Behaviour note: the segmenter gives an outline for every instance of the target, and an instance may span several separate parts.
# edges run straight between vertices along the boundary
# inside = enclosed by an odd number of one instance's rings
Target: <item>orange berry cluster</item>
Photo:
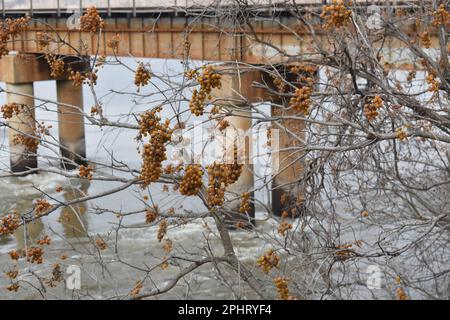
[[[298,81],[305,83],[309,86],[312,87],[314,85],[314,81],[313,77],[306,75],[301,75],[298,77]]]
[[[292,224],[284,220],[283,220],[278,227],[278,230],[277,230],[280,235],[285,236],[287,231],[291,230],[293,228]]]
[[[88,8],[86,13],[81,17],[80,18],[80,30],[84,32],[98,33],[96,32],[98,32],[105,27],[106,23],[104,21],[100,16],[98,11],[95,6],[93,6]]]
[[[227,178],[224,168],[225,170],[226,165],[214,162],[211,166],[207,166],[208,180],[208,192],[207,201],[210,206],[222,206],[224,201],[225,189]]]
[[[289,283],[289,279],[287,278],[277,277],[274,279],[274,283],[277,290],[279,299],[284,300],[288,300],[292,299],[292,298],[289,293],[288,285]]]
[[[306,115],[309,113],[309,109],[311,104],[311,96],[312,90],[310,87],[304,86],[306,87],[301,87],[296,89],[293,97],[290,99],[289,106],[296,110],[300,112],[301,114]]]
[[[109,41],[108,39],[107,46],[112,49],[114,50],[112,51],[117,51],[118,47],[119,49],[119,43],[120,45],[121,38],[119,34],[115,34]]]
[[[409,298],[402,287],[398,287],[400,288],[397,288],[396,292],[396,296],[397,300],[409,300]]]
[[[106,250],[108,246],[107,245],[105,241],[101,238],[100,237],[96,237],[95,241],[95,245],[101,250]]]
[[[78,176],[81,178],[87,178],[88,180],[92,180],[93,176],[92,172],[93,172],[94,169],[93,166],[89,165],[88,166],[80,165],[79,170]]]
[[[266,251],[264,255],[260,257],[257,261],[257,265],[261,268],[263,272],[267,274],[274,268],[278,269],[279,267],[280,261],[280,257],[275,253],[273,249],[268,249],[270,250]]]
[[[351,244],[343,244],[336,246],[336,249],[339,249],[335,252],[335,256],[337,260],[344,261],[354,256],[354,252],[351,250],[350,249],[354,246]]]
[[[42,264],[44,251],[42,248],[34,246],[28,248],[26,255],[28,263],[29,262],[38,264]]]
[[[350,20],[352,15],[352,11],[348,9],[345,5],[343,0],[333,0],[332,4],[323,6],[322,12],[320,17],[326,21],[323,26],[325,30],[329,30],[334,27],[339,28],[345,26]],[[351,3],[348,4],[351,5]]]
[[[42,245],[50,245],[51,243],[51,238],[47,235],[46,235],[42,238],[37,240],[37,244]]]
[[[172,251],[173,247],[173,243],[170,239],[166,239],[164,242],[163,248],[165,252],[170,253]]]
[[[86,74],[86,78],[87,80],[85,82],[86,84],[95,85],[97,84],[98,74],[98,69],[95,69],[91,72],[87,72]]]
[[[61,265],[58,263],[57,263],[53,265],[52,272],[52,277],[46,281],[46,284],[50,287],[54,287],[58,284],[57,283],[64,281],[63,272],[61,269]]]
[[[196,79],[200,85],[200,89],[194,89],[189,103],[189,107],[191,111],[194,115],[199,116],[203,115],[206,99],[211,99],[212,97],[210,96],[212,89],[216,88],[221,89],[221,75],[214,70],[212,66],[203,66],[202,69],[203,70],[202,74],[197,76]]]
[[[142,87],[148,84],[151,78],[151,76],[150,72],[145,66],[142,62],[140,62],[135,72],[135,77],[134,82],[137,87],[137,91],[139,92],[140,91],[140,87]]]
[[[396,137],[400,140],[402,141],[407,139],[407,135],[406,131],[402,128],[397,128],[395,132]]]
[[[169,263],[167,261],[163,261],[160,265],[160,268],[163,270],[165,270],[169,267]],[[163,257],[163,260],[166,260],[167,258],[168,257]]]
[[[141,170],[140,178],[142,182],[141,188],[146,188],[150,184],[157,181],[160,177],[162,173],[162,162],[167,159],[166,156],[166,148],[163,141],[159,140],[155,140],[151,143],[145,144],[142,152],[143,164]]]
[[[369,122],[374,120],[379,114],[378,109],[379,109],[384,106],[383,105],[383,101],[381,97],[377,95],[373,98],[371,102],[366,104],[364,107],[364,114],[367,119]]]
[[[204,172],[203,171],[201,165],[191,164],[186,166],[185,173],[180,184],[179,190],[182,195],[190,196],[197,195],[203,185],[202,178]]]
[[[13,251],[9,251],[8,254],[9,255],[11,259],[16,261],[20,259],[21,254],[20,252],[16,250],[11,250]]]
[[[225,171],[228,177],[226,183],[227,181],[227,186],[228,185],[232,184],[238,180],[242,171],[243,166],[242,164],[238,164],[238,149],[236,143],[233,147],[233,157],[234,161],[233,164],[226,164],[225,169]]]
[[[9,41],[19,34],[24,31],[28,29],[28,24],[31,18],[27,16],[28,17],[23,17],[15,19],[7,18],[0,21],[0,58],[5,55],[9,53],[7,46]]]
[[[50,76],[54,78],[58,78],[63,76],[65,72],[65,64],[63,60],[52,55],[46,55],[46,59],[49,65],[50,69]]]
[[[175,167],[171,164],[168,164],[164,170],[165,173],[169,175],[172,174],[179,172],[183,170],[184,166],[183,164],[179,164]]]
[[[184,43],[183,44],[183,57],[184,59],[188,59],[190,51],[191,44],[188,39],[185,39]]]
[[[247,221],[239,220],[238,220],[234,223],[234,227],[237,229],[245,229],[248,225],[249,224],[245,222]]]
[[[241,213],[248,213],[251,209],[250,197],[250,193],[249,192],[245,192],[241,195],[241,199],[239,211]]]
[[[429,85],[428,91],[433,92],[438,92],[439,88],[439,84],[435,77],[434,73],[430,73],[426,78],[426,81]]]
[[[195,78],[199,75],[198,71],[194,69],[190,69],[185,72],[186,79],[191,80]]]
[[[450,12],[447,11],[444,4],[440,4],[439,9],[432,13],[434,18],[432,22],[432,25],[437,27],[442,26],[450,25]]]
[[[215,162],[213,164],[207,167],[208,177],[208,190],[207,201],[210,206],[222,206],[224,202],[225,188],[229,185],[237,181],[242,171],[242,165],[236,163],[232,164],[222,164]]]
[[[14,115],[18,115],[24,107],[24,105],[15,103],[10,103],[6,104],[1,107],[1,111],[3,114],[3,118],[5,119],[9,119],[13,117]]]
[[[213,106],[211,110],[211,115],[215,115],[219,113],[220,109],[220,107],[218,106]]]
[[[9,279],[16,279],[19,273],[18,270],[9,270],[11,271],[6,271],[5,274]]]
[[[281,214],[282,219],[290,217],[293,218],[297,217],[300,213],[299,210],[302,206],[305,201],[305,200],[304,196],[300,193],[298,193],[294,198],[294,194],[290,192],[286,192],[281,195],[280,200],[281,204],[287,208]],[[300,168],[301,170],[301,165]]]
[[[5,274],[10,280],[11,282],[11,284],[6,287],[7,290],[13,292],[17,292],[20,287],[20,286],[17,281],[12,281],[14,280],[18,277],[19,273],[19,271],[17,270],[9,270],[11,271],[6,271]]]
[[[15,134],[13,137],[12,143],[15,145],[22,145],[31,153],[36,153],[37,150],[40,142],[40,138],[35,133],[31,133],[30,136],[22,134]]]
[[[98,74],[98,69],[95,69],[91,72],[85,72],[75,71],[70,68],[68,68],[69,75],[67,79],[72,80],[74,86],[78,87],[82,85],[83,84],[92,85],[96,85],[98,77],[97,72]]]
[[[9,291],[12,292],[17,292],[20,287],[21,286],[17,283],[14,283],[9,285],[5,288]]]
[[[317,67],[315,65],[306,63],[301,63],[299,66],[300,71],[304,72],[304,73],[312,75],[316,73],[317,69]]]
[[[43,199],[39,199],[35,202],[34,208],[35,214],[39,216],[47,211],[52,208],[52,206],[47,200]]]
[[[271,76],[273,80],[273,84],[277,87],[278,91],[282,93],[286,91],[286,89],[287,85],[283,78],[277,75],[273,75]]]
[[[12,234],[20,225],[20,218],[16,211],[12,214],[9,214],[1,218],[0,223],[0,235]]]
[[[160,243],[166,234],[167,232],[167,230],[168,224],[166,220],[167,219],[163,219],[159,224],[157,235],[157,238]]]
[[[158,113],[162,110],[160,106],[151,110],[149,110],[144,113],[139,115],[138,123],[139,125],[139,133],[137,137],[138,141],[142,139],[142,137],[151,136],[151,133],[163,126],[163,125],[159,123],[161,119],[158,115]],[[168,127],[168,124],[166,120],[167,125]]]
[[[139,280],[138,280],[133,288],[130,292],[130,296],[134,296],[132,297],[139,295],[139,294],[143,288],[143,282]]]
[[[6,19],[4,23],[8,28],[8,32],[13,36],[15,36],[24,31],[28,29],[28,23],[30,22],[31,18],[32,17],[27,16],[15,19]]]
[[[52,39],[47,32],[37,32],[36,35],[36,40],[35,40],[39,49],[43,49],[49,46]]]
[[[145,223],[149,224],[156,220],[157,216],[158,216],[158,212],[156,208],[154,209],[148,209],[146,212],[146,218]]]
[[[163,172],[162,162],[167,159],[166,154],[166,143],[171,141],[173,130],[169,128],[169,120],[167,120],[163,123],[160,123],[160,117],[155,114],[161,110],[161,108],[155,108],[154,110],[148,111],[140,116],[139,124],[140,128],[139,133],[137,138],[141,140],[143,136],[150,136],[149,142],[145,144],[142,151],[143,165],[142,165],[140,178],[142,181],[142,188],[146,188],[149,184],[158,180]]]
[[[423,31],[425,32],[421,33],[420,38],[422,42],[424,47],[426,48],[430,48],[431,46],[431,39],[429,33],[427,31]]]
[[[416,75],[416,71],[414,70],[413,70],[409,72],[407,78],[407,82],[410,83],[411,83],[414,78],[415,80]]]
[[[73,85],[77,87],[81,86],[86,80],[86,76],[82,73],[78,71],[76,71],[70,70],[70,73],[68,78],[73,81]]]
[[[101,115],[103,110],[102,111],[102,106],[98,104],[99,105],[92,106],[90,111],[91,115],[92,116],[97,115]]]

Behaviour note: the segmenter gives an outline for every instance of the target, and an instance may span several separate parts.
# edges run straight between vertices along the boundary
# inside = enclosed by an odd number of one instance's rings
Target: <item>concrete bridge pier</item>
[[[228,116],[223,119],[230,124],[224,131],[224,155],[226,163],[232,166],[241,165],[241,172],[238,180],[234,183],[228,186],[225,196],[227,200],[227,211],[225,219],[229,227],[241,227],[254,225],[255,211],[253,199],[254,197],[254,170],[252,160],[251,137],[248,133],[251,128],[251,110],[249,106],[245,104],[241,104],[228,108],[233,112],[234,116]],[[242,197],[245,193],[249,193],[249,209],[241,209]]]
[[[61,164],[63,168],[70,170],[75,169],[78,165],[85,164],[86,151],[85,134],[83,110],[83,97],[82,86],[74,86],[71,80],[56,80],[58,102],[63,103],[58,105],[59,138],[62,160]],[[71,107],[75,106],[79,108]]]
[[[272,150],[272,168],[273,172],[272,189],[272,211],[274,215],[279,216],[287,213],[289,217],[298,217],[303,211],[303,193],[301,180],[301,174],[303,169],[302,160],[302,154],[298,151],[282,151],[285,149],[299,146],[302,142],[297,138],[304,139],[303,131],[305,123],[298,120],[284,119],[279,121],[280,127],[274,128],[272,135],[272,146],[276,147]],[[276,105],[287,106],[283,98],[272,103],[271,111],[273,117],[280,116],[286,117],[293,116],[298,116],[298,112],[292,109],[282,109]]]
[[[272,94],[269,98],[271,102],[271,113],[272,117],[280,117],[276,124],[272,124],[272,137],[271,141],[272,151],[272,168],[273,172],[272,189],[272,199],[271,201],[273,214],[277,216],[287,215],[292,218],[297,217],[304,212],[304,184],[301,177],[303,166],[303,154],[297,150],[284,150],[289,148],[301,146],[304,139],[305,122],[301,120],[288,118],[294,116],[298,117],[303,115],[300,112],[294,109],[289,105],[290,97],[276,94]],[[277,71],[280,76],[288,82],[296,87],[304,86],[305,84],[299,82],[300,73],[296,72],[291,72],[292,65],[285,65],[283,64],[277,67]],[[293,93],[295,89],[286,84],[285,88],[280,88],[280,84],[275,84],[275,78],[266,74],[266,82],[274,92]]]
[[[9,129],[8,133],[9,139],[9,146],[11,171],[17,173],[24,172],[37,167],[37,158],[36,153],[37,149],[33,144],[37,141],[33,138],[36,126],[35,122],[34,97],[33,82],[28,83],[6,83],[7,99],[7,104],[15,103],[19,105],[20,112],[12,116],[8,121]]]
[[[251,86],[254,81],[261,82],[262,76],[260,71],[240,69],[235,65],[230,64],[221,67],[222,79],[222,89],[213,91],[213,96],[216,101],[217,105],[222,106],[221,113],[230,114],[222,118],[228,125],[222,132],[221,146],[223,150],[222,154],[227,164],[233,165],[236,159],[238,164],[242,165],[241,173],[238,180],[227,187],[225,197],[227,201],[225,220],[229,228],[241,227],[250,227],[254,226],[255,211],[254,200],[254,175],[252,153],[252,138],[251,134],[252,122],[251,116],[252,112],[251,107],[251,103],[263,101],[264,91]],[[245,209],[241,207],[243,193],[248,193],[249,198],[248,207]]]
[[[10,127],[9,134],[11,172],[24,172],[37,167],[37,135],[35,135],[36,123],[34,105],[34,97],[33,82],[40,81],[57,80],[57,100],[61,103],[58,107],[59,135],[61,148],[62,166],[67,169],[73,169],[83,163],[86,155],[85,146],[85,135],[82,109],[83,103],[82,86],[75,86],[69,81],[67,72],[57,78],[51,77],[49,64],[42,55],[22,53],[7,55],[0,58],[0,82],[6,82],[7,99],[8,103],[17,103],[20,107],[19,113],[14,115],[8,122]],[[75,71],[85,71],[89,66],[82,58],[73,57],[60,57]]]

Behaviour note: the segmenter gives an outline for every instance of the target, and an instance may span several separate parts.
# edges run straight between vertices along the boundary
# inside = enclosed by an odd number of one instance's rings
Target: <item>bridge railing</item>
[[[70,13],[76,10],[80,10],[85,9],[91,6],[95,5],[100,12],[110,15],[113,13],[131,13],[135,16],[139,12],[175,11],[180,8],[194,8],[207,7],[217,3],[230,4],[232,0],[219,1],[219,0],[126,0],[0,0],[0,9],[3,16],[7,15],[22,14],[29,14],[32,16],[35,14],[57,14],[58,16],[65,13]],[[270,4],[277,0],[256,0],[256,4]],[[308,1],[317,1],[315,0],[305,0]]]
[[[149,12],[176,11],[181,8],[191,9],[198,8],[211,8],[219,5],[224,6],[234,3],[234,0],[0,0],[0,12],[3,16],[7,15],[22,14],[29,14],[32,16],[35,14],[56,14],[59,16],[65,13],[71,13],[75,10],[81,10],[89,7],[95,5],[100,12],[110,15],[113,13],[132,13],[134,17],[138,12]],[[262,6],[269,8],[272,6],[285,4],[292,5],[292,2],[287,0],[252,0],[248,2],[250,6]],[[386,1],[368,0],[353,0],[353,2],[359,6],[367,6],[373,4],[383,7],[386,5]],[[397,7],[407,6],[426,0],[393,0],[388,3]],[[296,5],[315,5],[320,6],[324,4],[324,0],[297,0]],[[332,0],[326,0],[328,4]]]
[[[24,14],[55,13],[60,14],[73,12],[74,10],[86,8],[95,5],[100,12],[107,12],[109,15],[113,12],[130,12],[135,15],[138,11],[143,11],[174,10],[178,7],[196,7],[212,5],[216,0],[131,0],[0,0],[0,9],[3,16],[10,14]]]
[[[208,6],[215,2],[217,3],[217,0],[146,0],[1,0],[0,7],[2,11],[10,12],[13,11],[22,11],[26,10],[31,11],[50,10],[55,11],[59,9],[61,11],[74,8],[86,8],[94,5],[98,8],[110,10],[121,9],[127,9],[136,10],[140,8],[168,8],[180,6]],[[262,0],[262,2],[271,2]]]

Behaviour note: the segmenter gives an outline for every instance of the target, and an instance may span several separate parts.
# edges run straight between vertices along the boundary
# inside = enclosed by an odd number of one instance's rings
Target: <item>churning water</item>
[[[157,226],[144,225],[145,217],[143,213],[124,217],[121,222],[123,229],[116,234],[115,230],[119,221],[115,213],[142,210],[143,193],[138,187],[131,187],[117,193],[61,209],[29,225],[26,231],[28,240],[35,240],[47,233],[54,241],[46,253],[42,265],[32,265],[23,260],[18,263],[20,273],[31,270],[37,275],[47,275],[54,264],[82,266],[82,288],[95,298],[126,295],[141,275],[127,264],[140,266],[158,264],[165,254],[156,236]],[[67,201],[81,196],[94,195],[121,186],[120,182],[95,180],[91,182],[62,176],[55,173],[42,172],[24,177],[0,177],[0,205],[1,213],[13,211],[28,212],[32,207],[33,201],[45,194],[54,201],[63,200]],[[128,114],[148,109],[158,104],[165,84],[157,79],[152,79],[152,87],[136,95],[132,72],[125,67],[107,65],[100,71],[96,92],[107,118],[124,122],[136,121]],[[107,168],[112,161],[125,163],[132,169],[140,169],[140,157],[137,150],[136,130],[94,126],[86,123],[87,156],[95,165],[96,174],[130,176]],[[203,251],[197,246],[207,239],[213,250],[220,254],[220,240],[213,229],[213,220],[200,219],[181,226],[174,224],[169,227],[168,235],[174,244],[174,249],[196,255]],[[21,227],[11,236],[0,237],[0,298],[20,298],[33,299],[42,297],[38,290],[33,290],[32,286],[40,287],[37,278],[29,274],[22,279],[31,285],[24,285],[16,294],[3,289],[9,282],[3,272],[11,269],[14,264],[7,253],[14,249],[21,249],[30,244],[25,240],[24,231]],[[180,282],[176,289],[163,297],[219,298],[236,297],[244,293],[232,291],[216,279],[212,279],[211,267],[207,266]],[[43,104],[40,98],[56,101],[56,87],[54,81],[35,83],[36,106],[40,106],[36,111],[37,119],[53,126],[49,133],[57,139],[58,126],[55,104]],[[188,199],[174,193],[163,192],[160,187],[152,187],[151,199],[158,207],[197,212],[206,209],[193,196]],[[234,231],[232,235],[239,254],[244,260],[253,261],[265,250],[263,243],[255,236],[244,231]],[[95,255],[87,239],[98,236],[116,243],[120,257],[111,250],[102,254],[101,258],[108,268],[107,272],[95,263],[99,257]],[[155,73],[175,75],[172,80],[176,80],[182,70],[179,61],[147,60]],[[58,147],[47,144],[39,148],[39,167],[45,168],[58,166]],[[4,126],[0,131],[0,174],[7,175],[9,163],[7,131]],[[152,280],[156,283],[170,280],[178,269],[175,265],[154,274]],[[274,222],[259,214],[260,223],[257,228],[262,232],[269,232],[274,238]],[[64,284],[48,292],[46,297],[70,297],[72,292],[64,289]],[[84,87],[84,104],[87,111],[94,105],[92,93],[88,87]],[[137,63],[132,59],[123,59],[124,63],[134,69]],[[163,116],[169,117],[173,115],[170,110],[163,109]],[[0,104],[5,103],[6,98],[3,92],[0,96]],[[261,191],[258,196],[264,200],[266,192]],[[60,186],[64,187],[62,193],[55,190]],[[146,93],[156,93],[149,97],[144,97]],[[252,293],[245,293],[249,298]]]

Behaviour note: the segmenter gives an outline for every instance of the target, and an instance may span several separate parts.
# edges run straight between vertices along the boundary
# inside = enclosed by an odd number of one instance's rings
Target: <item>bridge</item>
[[[256,64],[276,63],[287,60],[286,56],[293,56],[311,51],[312,38],[310,30],[305,28],[296,15],[311,11],[319,14],[324,1],[314,0],[295,1],[302,11],[294,14],[290,6],[292,1],[280,0],[261,0],[251,1],[248,7],[242,8],[235,5],[236,1],[198,0],[171,0],[167,1],[111,0],[90,1],[86,0],[67,1],[59,0],[23,0],[20,5],[2,0],[2,13],[4,17],[10,17],[28,15],[36,19],[31,22],[28,30],[13,40],[10,45],[10,50],[31,53],[43,53],[35,39],[38,32],[44,32],[54,39],[56,34],[71,46],[59,46],[55,44],[46,49],[55,54],[74,55],[109,55],[172,59],[183,59],[187,53],[185,43],[189,43],[189,58],[194,60],[211,61],[237,61]],[[76,21],[82,9],[95,4],[106,24],[100,35],[78,31]],[[323,35],[322,22],[317,16],[312,18],[311,24],[316,31],[316,37]],[[391,1],[390,8],[398,9],[409,8],[414,1],[408,1],[409,6],[403,1]],[[353,10],[366,11],[368,6],[374,1],[358,0]],[[107,45],[116,36],[120,36],[120,45],[115,51]],[[248,20],[242,21],[242,16],[248,15],[245,11],[253,11]],[[402,45],[394,39],[389,39],[394,48]],[[381,8],[387,7],[384,0],[377,5]]]
[[[32,17],[29,27],[8,42],[8,50],[20,53],[7,55],[0,59],[0,81],[5,82],[8,102],[26,105],[30,108],[9,120],[10,133],[11,169],[19,174],[26,173],[37,166],[36,154],[14,142],[18,132],[32,136],[36,126],[34,116],[33,81],[56,80],[58,93],[59,135],[64,166],[71,169],[87,161],[85,152],[83,98],[81,87],[75,87],[65,74],[56,79],[50,75],[49,66],[42,54],[49,53],[71,59],[78,56],[129,56],[139,58],[187,59],[207,61],[221,61],[232,65],[239,63],[255,65],[281,65],[295,62],[299,56],[314,52],[312,29],[315,39],[328,36],[321,27],[323,23],[319,16],[324,1],[310,0],[297,1],[296,11],[291,8],[292,1],[263,0],[250,2],[250,6],[242,7],[236,1],[176,0],[161,1],[117,0],[87,1],[39,0],[10,1],[2,0],[0,13],[4,19],[27,15]],[[231,100],[238,111],[227,119],[235,128],[246,129],[251,127],[250,109],[244,105],[257,101],[269,101],[285,104],[285,100],[267,94],[251,85],[262,80],[274,86],[273,80],[262,73],[254,70],[250,72],[240,71],[229,72],[229,67],[223,76],[223,89],[214,91],[214,96],[225,101]],[[273,207],[274,213],[281,214],[283,194],[291,193],[289,184],[296,180],[302,163],[296,162],[274,177]],[[107,25],[98,33],[83,32],[76,26],[81,11],[91,5],[95,5]],[[403,61],[394,52],[406,46],[396,38],[387,34],[385,38],[385,60],[399,69],[411,70],[414,66],[407,60]],[[230,186],[230,190],[240,194],[253,188],[252,164],[246,164],[240,180]],[[377,5],[382,8],[414,10],[411,4],[418,1],[380,1]],[[354,1],[353,11],[365,11],[373,1]],[[60,39],[43,48],[36,39],[44,33],[49,39]],[[279,135],[280,148],[289,147],[290,137],[285,131]],[[302,137],[302,127],[296,126],[286,120],[282,124]],[[288,162],[293,156],[284,151],[276,151],[278,160]],[[298,21],[300,14],[308,14],[310,29]],[[80,63],[74,70],[89,70],[89,65]],[[434,45],[439,41],[435,35],[431,35],[431,40]],[[109,45],[113,39],[120,42],[116,47]],[[272,112],[280,112],[274,106]],[[331,45],[324,40],[324,46]]]

